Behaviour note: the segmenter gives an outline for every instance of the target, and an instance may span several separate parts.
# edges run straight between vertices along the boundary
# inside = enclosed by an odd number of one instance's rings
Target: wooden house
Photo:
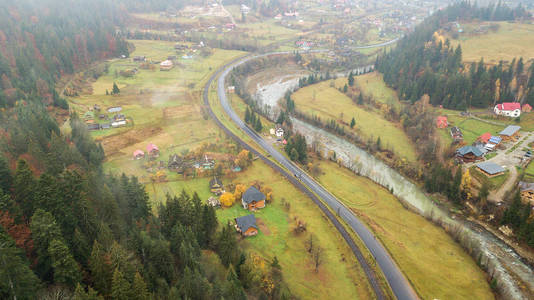
[[[519,136],[520,131],[521,127],[516,125],[509,125],[499,133],[499,134],[503,141],[515,141]]]
[[[459,128],[455,126],[450,129],[451,138],[452,137],[454,142],[459,142],[463,140],[463,134]]]
[[[465,162],[472,162],[480,160],[484,159],[483,158],[483,153],[478,147],[472,146],[463,146],[465,147],[458,148],[456,151],[456,157],[462,161]]]
[[[217,177],[213,177],[213,179],[211,179],[209,184],[210,186],[210,191],[215,194],[218,195],[222,195],[220,194],[224,193],[224,187],[222,183]]]
[[[173,62],[170,60],[166,60],[160,63],[160,71],[168,71],[172,69],[173,67]]]
[[[171,171],[179,172],[181,169],[183,173],[183,168],[184,162],[182,158],[176,154],[172,154],[174,155],[170,156],[167,167]]]
[[[266,197],[263,193],[261,193],[256,187],[252,186],[246,190],[243,194],[242,199],[242,204],[244,208],[249,210],[251,211],[265,207],[265,203]]]
[[[437,128],[446,128],[448,125],[448,120],[446,116],[438,116],[436,120],[436,124]]]
[[[258,227],[256,223],[256,219],[253,213],[245,216],[239,217],[235,219],[236,224],[235,227],[238,233],[239,231],[244,237],[257,235],[258,231]]]

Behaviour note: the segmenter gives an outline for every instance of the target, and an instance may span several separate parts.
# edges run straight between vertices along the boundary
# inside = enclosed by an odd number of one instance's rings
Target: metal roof
[[[476,164],[476,166],[485,172],[491,175],[497,174],[505,171],[505,169],[499,165],[496,164],[492,162],[486,161],[488,162],[483,162]]]
[[[502,138],[497,136],[492,136],[489,140],[488,142],[494,144],[499,144],[502,140]]]
[[[515,133],[521,129],[521,127],[516,125],[509,125],[503,130],[499,133],[500,135],[511,136],[515,134]]]
[[[463,156],[469,153],[473,153],[475,156],[479,157],[483,155],[482,151],[477,147],[471,146],[465,146],[456,150],[456,152],[462,156]]]

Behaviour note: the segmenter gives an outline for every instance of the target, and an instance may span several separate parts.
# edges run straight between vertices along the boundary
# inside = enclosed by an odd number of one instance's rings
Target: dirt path
[[[488,200],[491,202],[496,203],[502,202],[505,195],[508,191],[512,189],[514,185],[518,175],[517,170],[515,167],[511,167],[510,169],[509,167],[510,173],[510,174],[506,182],[501,186],[499,190],[493,193],[492,193],[488,196]]]
[[[219,3],[221,7],[222,10],[228,15],[230,19],[232,24],[238,24],[235,21],[235,20],[232,14],[228,11],[226,9],[223,5],[222,0]]]

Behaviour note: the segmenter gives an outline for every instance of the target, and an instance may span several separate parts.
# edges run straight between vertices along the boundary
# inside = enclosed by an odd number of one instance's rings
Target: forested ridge
[[[458,109],[466,109],[471,106],[478,107],[486,107],[500,101],[522,101],[534,104],[534,68],[526,69],[522,58],[515,59],[509,63],[501,61],[497,65],[487,66],[482,58],[479,62],[466,65],[462,64],[462,54],[461,45],[455,48],[451,44],[449,40],[440,35],[439,30],[447,23],[457,21],[467,22],[472,20],[493,21],[509,21],[520,20],[530,16],[523,7],[519,6],[513,9],[500,3],[495,6],[482,7],[466,2],[459,2],[437,12],[417,26],[414,31],[399,41],[396,48],[378,58],[376,64],[377,69],[382,73],[387,84],[397,89],[401,98],[414,102],[426,94],[430,96],[430,103],[434,105],[442,105],[447,108]]]
[[[97,60],[128,54],[127,43],[121,36],[118,28],[125,16],[112,2],[103,0],[87,1],[77,0],[69,1],[68,5],[61,1],[49,0],[35,1],[21,0],[19,1],[4,1],[0,3],[0,88],[0,107],[12,107],[16,101],[25,100],[57,105],[65,108],[66,102],[60,98],[54,87],[60,77],[65,74],[71,74]]]
[[[126,42],[119,33],[121,23],[120,6],[114,6],[111,1],[69,1],[68,5],[59,1],[22,1],[0,5],[0,75],[1,79],[0,142],[0,299],[246,299],[248,295],[263,299],[290,298],[291,294],[283,281],[281,269],[276,258],[271,262],[261,262],[262,267],[238,246],[235,229],[226,225],[219,225],[213,207],[203,203],[196,194],[167,195],[166,205],[152,206],[143,184],[134,177],[109,175],[103,171],[104,150],[93,141],[84,123],[73,112],[69,121],[70,132],[63,132],[48,112],[47,104],[61,105],[61,99],[54,88],[61,76],[75,72],[95,61],[128,53]]]

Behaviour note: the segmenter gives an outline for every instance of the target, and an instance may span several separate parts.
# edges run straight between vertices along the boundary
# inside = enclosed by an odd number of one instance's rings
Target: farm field
[[[406,276],[413,285],[422,299],[493,299],[493,295],[484,274],[469,255],[442,229],[418,215],[404,208],[400,202],[385,189],[364,177],[360,177],[330,161],[314,161],[319,164],[323,173],[318,177],[319,182],[332,192],[359,216],[383,243]]]
[[[321,118],[323,122],[333,119],[338,121],[342,120],[345,124],[349,124],[354,116],[356,123],[355,130],[346,125],[342,125],[348,131],[352,130],[360,135],[365,139],[372,139],[374,142],[380,136],[381,143],[385,148],[390,150],[412,162],[416,160],[415,150],[409,139],[402,129],[396,124],[390,122],[385,119],[376,111],[370,111],[354,104],[347,96],[340,92],[335,88],[330,86],[330,81],[327,81],[305,87],[300,89],[292,95],[296,105],[296,109],[310,116],[315,115]],[[343,78],[336,81],[336,85],[340,85],[345,83],[347,79]]]
[[[477,35],[472,32],[482,24],[476,23],[461,24],[464,29],[465,33],[460,35],[459,39],[450,39],[455,48],[459,43],[461,45],[464,62],[477,62],[483,57],[486,63],[496,64],[501,60],[510,62],[514,58],[523,57],[524,61],[527,61],[534,57],[534,25],[530,24],[526,24],[502,22],[491,22],[499,25],[499,29],[495,32],[490,31]]]

